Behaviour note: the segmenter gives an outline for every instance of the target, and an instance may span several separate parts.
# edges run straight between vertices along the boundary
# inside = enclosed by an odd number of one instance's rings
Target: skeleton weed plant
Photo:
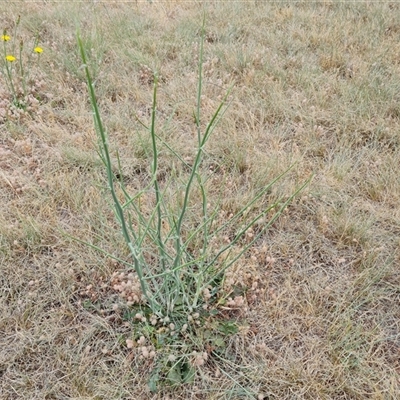
[[[122,180],[117,178],[112,165],[108,136],[101,117],[83,43],[78,34],[78,42],[89,91],[95,126],[99,141],[99,153],[105,166],[114,211],[130,254],[131,261],[122,261],[135,271],[127,275],[121,273],[113,276],[113,285],[127,301],[128,310],[125,315],[135,324],[134,336],[126,339],[127,348],[135,348],[141,358],[155,359],[155,366],[149,384],[154,391],[160,378],[170,384],[188,383],[193,381],[196,369],[211,359],[223,359],[226,346],[226,337],[237,332],[237,323],[220,315],[233,304],[227,297],[232,293],[224,293],[223,286],[225,273],[269,228],[295,196],[308,182],[287,199],[262,207],[255,207],[271,188],[288,170],[276,178],[235,214],[223,221],[217,218],[221,210],[222,189],[214,209],[209,209],[208,190],[209,177],[201,168],[206,145],[217,123],[224,113],[227,94],[204,129],[202,130],[200,101],[202,90],[203,39],[200,44],[197,99],[194,122],[197,130],[197,148],[192,166],[156,133],[157,77],[154,77],[153,99],[150,126],[146,128],[151,139],[152,148],[150,165],[151,181],[134,195],[129,194]],[[182,186],[177,182],[180,178],[159,182],[158,167],[160,146],[169,151],[188,173]],[[219,239],[228,229],[231,233],[229,240],[222,243]],[[256,226],[250,240],[245,240],[245,234]],[[245,300],[242,296],[235,306],[241,306]],[[269,219],[265,218],[271,212],[275,214]],[[254,216],[246,220],[252,210]],[[117,164],[122,176],[119,158]],[[122,192],[125,201],[119,200]],[[217,249],[215,243],[221,244]]]
[[[30,72],[34,63],[39,63],[41,53],[43,52],[43,48],[38,45],[38,37],[34,38],[27,51],[26,46],[22,38],[18,43],[17,34],[20,21],[20,17],[17,18],[14,29],[13,36],[9,35],[5,28],[1,37],[3,54],[0,65],[0,70],[2,74],[9,93],[12,99],[11,103],[15,108],[25,110],[28,108],[29,104],[33,98],[29,98],[33,91],[33,88],[28,86],[33,83],[30,80]]]

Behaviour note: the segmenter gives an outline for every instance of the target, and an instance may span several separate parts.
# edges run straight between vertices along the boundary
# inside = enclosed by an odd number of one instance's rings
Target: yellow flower
[[[1,36],[1,39],[4,41],[9,41],[10,40],[10,36],[5,34]]]
[[[6,60],[10,62],[14,62],[16,59],[15,57],[11,55],[7,55],[5,58]]]
[[[35,47],[34,49],[34,53],[35,52],[39,54],[43,52],[43,49],[40,47]]]

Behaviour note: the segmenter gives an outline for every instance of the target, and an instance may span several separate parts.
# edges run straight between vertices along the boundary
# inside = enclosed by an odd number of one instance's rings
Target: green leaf
[[[225,347],[225,343],[223,338],[221,337],[215,337],[212,341],[213,345],[217,347]]]
[[[227,321],[229,322],[222,323],[218,328],[219,331],[224,334],[228,336],[228,335],[232,335],[237,333],[238,331],[238,327],[236,323],[231,321]]]
[[[157,384],[159,381],[159,371],[158,369],[154,369],[152,372],[151,376],[150,376],[148,384],[150,391],[154,393],[157,392],[158,388]]]
[[[167,375],[167,382],[168,380],[171,385],[177,385],[181,383],[182,382],[181,369],[180,363],[176,364],[169,370],[169,371]]]
[[[182,368],[182,373],[181,371],[182,379],[183,383],[193,383],[194,381],[195,373],[195,369],[190,363],[186,362],[187,363],[183,363]]]
[[[88,310],[92,309],[96,309],[95,305],[89,300],[84,300],[83,305],[82,303],[83,308]]]

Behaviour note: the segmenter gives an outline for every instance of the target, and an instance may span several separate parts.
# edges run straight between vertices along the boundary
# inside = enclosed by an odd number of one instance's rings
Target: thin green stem
[[[20,23],[21,17],[20,19],[20,15],[18,15],[18,17],[14,27],[14,35],[13,44],[13,48],[12,50],[13,54],[16,54],[15,49],[15,42],[16,44],[15,38],[17,37],[17,33],[18,27]]]
[[[204,42],[205,30],[205,14],[203,17],[203,23],[201,29],[201,33],[200,50],[199,54],[198,75],[198,82],[197,99],[197,103],[195,119],[196,123],[197,131],[198,142],[198,146],[201,147],[200,143],[201,141],[201,128],[200,124],[201,102],[202,85],[203,59]]]
[[[25,103],[27,94],[25,74],[22,57],[23,53],[23,42],[21,39],[19,47],[19,63],[21,80],[23,91],[23,101],[18,104],[24,108],[25,108],[26,104]]]
[[[158,80],[156,74],[154,74],[153,98],[151,118],[151,125],[150,130],[152,142],[153,154],[152,177],[153,179],[156,198],[157,222],[157,244],[159,248],[160,252],[160,258],[161,266],[162,270],[165,270],[165,250],[164,245],[162,239],[162,221],[161,204],[162,198],[160,193],[160,189],[158,183],[158,152],[156,140],[155,128],[155,124],[157,101],[157,86]]]
[[[270,220],[266,224],[240,252],[231,260],[226,264],[217,272],[222,273],[241,257],[266,231],[276,220],[281,214],[286,207],[291,203],[295,196],[299,193],[308,185],[312,178],[312,176],[301,186],[284,202],[280,208]],[[236,235],[233,241],[218,252],[217,254],[209,265],[210,266],[215,265],[217,260],[219,256],[232,247],[248,230],[251,227],[264,215],[270,210],[274,208],[276,203],[271,206],[265,210],[265,212],[259,214],[250,222],[238,233]],[[206,282],[204,287],[207,287],[214,279],[214,277],[207,282]]]
[[[109,151],[108,139],[107,134],[103,126],[95,95],[91,77],[87,63],[85,51],[80,37],[78,33],[77,38],[79,47],[88,85],[89,93],[94,114],[95,125],[101,140],[101,150],[107,166],[107,176],[109,188],[111,192],[114,203],[115,209],[119,219],[123,236],[131,252],[134,263],[135,270],[138,276],[143,294],[148,302],[152,311],[156,310],[157,301],[150,295],[148,287],[143,275],[142,267],[139,261],[139,256],[137,250],[133,244],[130,237],[125,220],[123,210],[116,194],[114,186],[111,159]]]
[[[5,63],[8,79],[13,98],[13,103],[16,104],[17,100],[18,102],[17,96],[13,82],[12,71],[12,65],[10,69],[9,65],[9,61],[8,63],[7,59]]]
[[[204,147],[212,132],[216,124],[219,115],[221,111],[226,99],[230,92],[229,90],[228,92],[219,106],[208,124],[204,134],[202,138],[200,139],[200,143],[191,172],[189,179],[186,185],[183,203],[180,215],[176,225],[177,238],[176,243],[176,250],[177,254],[174,266],[176,266],[179,261],[179,259],[181,252],[181,230],[183,221],[188,205],[192,184],[194,179],[198,174],[198,170],[201,163],[203,151]],[[199,64],[202,64],[202,58],[200,57]],[[201,86],[198,87],[201,89]]]

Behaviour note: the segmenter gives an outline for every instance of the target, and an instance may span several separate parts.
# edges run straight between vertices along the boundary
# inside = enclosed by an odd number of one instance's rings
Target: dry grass
[[[230,341],[229,352],[241,368],[225,366],[230,378],[217,371],[212,361],[202,367],[194,385],[154,394],[148,392],[146,377],[152,366],[136,359],[124,343],[132,328],[113,307],[119,298],[110,285],[112,274],[125,268],[69,238],[65,233],[93,242],[113,254],[124,258],[125,250],[110,209],[103,199],[104,170],[95,152],[96,139],[75,38],[76,21],[88,40],[97,80],[97,92],[114,148],[120,149],[125,178],[132,188],[145,178],[150,142],[134,115],[148,122],[151,102],[151,70],[158,69],[162,80],[159,96],[159,133],[190,159],[195,144],[193,114],[195,104],[197,49],[203,10],[201,3],[178,2],[164,3],[90,4],[72,3],[23,3],[12,3],[0,17],[0,28],[10,27],[21,12],[21,34],[31,37],[38,29],[45,49],[40,70],[32,70],[32,75],[44,80],[40,107],[32,114],[4,120],[0,128],[1,205],[0,224],[0,399],[8,399],[304,399],[398,399],[400,395],[400,182],[398,172],[400,160],[400,61],[398,5],[388,3],[322,4],[297,4],[253,2],[217,2],[206,5],[205,89],[202,104],[205,115],[211,116],[230,83],[234,82],[231,104],[212,141],[205,162],[211,168],[222,163],[221,173],[227,181],[226,212],[237,209],[254,192],[294,162],[299,161],[290,175],[275,188],[270,198],[290,193],[313,172],[313,182],[235,270],[236,276],[257,283],[260,290],[254,298],[248,297],[248,310],[241,318],[242,328]],[[171,159],[163,153],[160,168],[169,171]],[[88,307],[87,298],[100,305],[101,310]],[[1,86],[3,101],[8,96]]]

